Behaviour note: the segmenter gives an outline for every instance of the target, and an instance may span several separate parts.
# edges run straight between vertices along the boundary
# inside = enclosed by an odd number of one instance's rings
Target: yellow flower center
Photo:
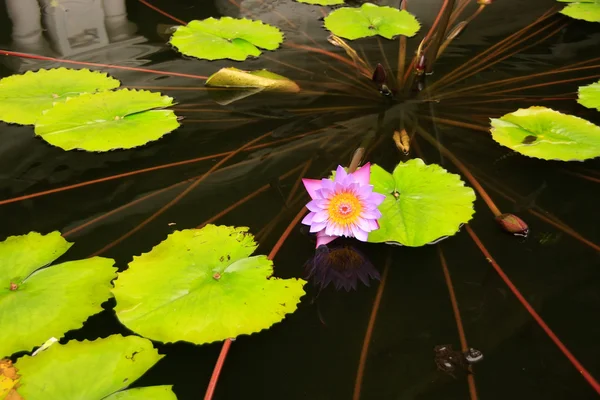
[[[342,192],[334,195],[330,200],[328,211],[330,220],[335,223],[341,225],[346,225],[354,223],[358,218],[362,210],[362,206],[360,201],[356,196],[356,195],[350,192]]]

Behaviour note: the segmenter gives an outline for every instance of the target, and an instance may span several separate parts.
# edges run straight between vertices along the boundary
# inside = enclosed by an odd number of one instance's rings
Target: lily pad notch
[[[165,108],[173,105],[173,98],[154,92],[139,90],[123,89],[92,94],[84,94],[77,97],[67,99],[64,103],[60,103],[45,112],[35,125],[35,133],[47,142],[64,150],[77,149],[100,152],[118,149],[129,149],[143,145],[156,140],[179,127],[179,121],[174,112]]]
[[[118,318],[126,327],[147,338],[162,342],[184,341],[201,344],[228,339],[261,331],[282,320],[288,314],[294,312],[304,292],[303,287],[306,282],[301,279],[282,279],[273,277],[273,263],[264,256],[250,256],[258,246],[248,228],[208,225],[200,229],[191,229],[174,232],[149,252],[135,258],[129,264],[129,268],[118,275],[113,292],[117,302],[115,309]]]
[[[34,124],[41,116],[44,111],[52,108],[55,103],[63,102],[70,98],[86,93],[94,93],[114,89],[120,86],[120,82],[104,73],[85,69],[68,69],[63,67],[54,69],[41,69],[35,72],[29,71],[20,75],[12,75],[0,80],[0,120],[5,122],[26,125]]]
[[[40,346],[50,337],[61,338],[67,331],[81,327],[88,317],[102,311],[101,304],[111,298],[112,281],[116,276],[116,270],[113,259],[96,257],[47,266],[65,253],[73,245],[63,238],[58,231],[44,235],[34,232],[20,236],[12,236],[0,243],[0,332],[0,359],[21,351],[30,351],[35,347]]]
[[[19,378],[18,383],[13,389],[13,399],[55,399],[74,400],[78,399],[101,400],[177,400],[170,385],[142,387],[126,389],[164,356],[160,355],[149,340],[136,336],[112,335],[106,338],[80,342],[73,339],[65,344],[55,343],[47,349],[34,356],[26,356],[19,359],[15,365]]]
[[[450,173],[440,166],[435,164],[427,165],[419,158],[398,164],[391,174],[376,164],[371,167],[371,184],[375,186],[373,190],[386,196],[384,202],[378,207],[383,216],[378,220],[380,228],[369,233],[368,241],[416,247],[436,242],[459,231],[460,227],[471,219],[474,212],[473,204],[475,199],[475,191],[465,185],[458,175]]]
[[[411,37],[415,35],[420,29],[420,25],[415,16],[404,10],[386,6],[379,6],[369,3],[365,3],[359,8],[344,7],[333,11],[324,19],[324,24],[325,28],[337,36],[352,40],[380,35],[387,39],[392,39],[399,35]]]
[[[548,160],[571,161],[582,161],[600,156],[600,127],[584,119],[556,111],[549,108],[538,106],[533,106],[525,109],[521,109],[498,118],[491,119],[491,131],[493,139],[500,144],[526,156]]]
[[[263,52],[259,49],[270,50],[276,50],[284,40],[284,34],[277,28],[257,20],[243,19],[224,17],[217,19],[211,17],[203,20],[192,20],[187,25],[177,27],[170,39],[169,43],[184,55],[207,60],[229,59],[237,61],[243,61],[250,57],[259,57]]]
[[[574,19],[578,19],[590,22],[600,22],[600,1],[596,0],[558,0],[559,2],[570,3],[559,12]]]

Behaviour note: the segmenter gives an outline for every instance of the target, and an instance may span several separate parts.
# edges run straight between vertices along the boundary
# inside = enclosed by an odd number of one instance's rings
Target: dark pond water
[[[290,46],[245,63],[200,61],[183,57],[166,45],[166,26],[174,22],[137,1],[105,0],[107,44],[98,39],[98,12],[43,15],[44,37],[36,33],[40,23],[36,1],[6,0],[0,8],[0,38],[1,48],[68,59],[207,76],[227,65],[248,69],[267,68],[297,81],[308,93],[297,95],[259,95],[222,107],[212,103],[203,87],[203,80],[110,68],[103,69],[131,88],[154,88],[177,99],[176,113],[185,117],[180,128],[159,141],[135,150],[104,153],[64,152],[34,137],[31,127],[0,125],[0,201],[152,167],[210,156],[204,159],[0,205],[0,236],[59,230],[76,243],[64,259],[77,259],[97,253],[114,258],[122,270],[134,256],[150,250],[173,230],[198,226],[259,188],[262,192],[215,221],[220,224],[247,226],[260,237],[259,253],[267,255],[308,198],[295,184],[299,176],[321,177],[338,164],[348,165],[354,150],[372,135],[367,159],[389,169],[402,160],[419,156],[460,174],[454,163],[417,134],[410,157],[399,153],[390,137],[400,123],[418,124],[452,152],[482,184],[502,212],[515,212],[528,222],[531,232],[527,239],[510,236],[498,228],[488,207],[478,194],[475,217],[468,225],[512,282],[590,374],[600,379],[600,278],[598,201],[599,161],[563,163],[526,158],[496,144],[485,130],[489,119],[523,107],[542,105],[600,122],[600,116],[573,101],[578,85],[594,82],[600,74],[600,26],[553,15],[533,27],[529,25],[557,4],[550,0],[502,0],[487,8],[445,52],[428,81],[447,80],[430,91],[430,101],[410,99],[391,105],[382,100],[375,89],[357,81],[354,69],[325,55]],[[364,369],[360,399],[472,399],[464,372],[453,378],[436,369],[433,348],[442,343],[462,347],[439,253],[445,255],[468,344],[482,351],[485,359],[472,368],[478,399],[593,399],[598,395],[512,293],[463,226],[462,231],[436,245],[414,248],[354,243],[386,279],[348,292],[328,287],[319,293],[311,283],[297,311],[269,330],[235,340],[223,370],[214,399],[353,399],[365,334],[378,290],[381,296]],[[184,21],[222,15],[253,17],[283,28],[288,42],[345,53],[327,43],[319,8],[289,1],[238,0],[240,8],[231,1],[153,0],[151,4]],[[202,398],[221,345],[156,344],[165,357],[134,385],[172,384],[179,400]],[[314,242],[298,224],[274,259],[277,277],[304,277],[303,264],[314,255]],[[104,312],[89,319],[81,330],[67,333],[67,339],[92,339],[128,331],[117,322],[108,303]],[[146,221],[228,153],[272,131],[262,143],[275,142],[267,146],[241,151],[184,197],[150,221]],[[355,43],[371,64],[397,65],[398,41],[362,40]],[[409,0],[408,8],[424,24],[419,36],[408,40],[410,58],[434,20],[441,3],[437,0]],[[0,76],[70,64],[1,56]],[[527,32],[500,48],[477,73],[452,79],[449,73],[476,65],[477,55],[521,29]],[[531,75],[577,63],[589,69],[542,76]],[[500,83],[448,97],[452,90],[490,82]],[[93,39],[67,39],[86,28]],[[87,1],[57,1],[74,10]],[[461,18],[469,16],[478,6],[470,4]],[[532,77],[518,81],[498,82],[523,75]],[[392,0],[379,4],[399,5]]]

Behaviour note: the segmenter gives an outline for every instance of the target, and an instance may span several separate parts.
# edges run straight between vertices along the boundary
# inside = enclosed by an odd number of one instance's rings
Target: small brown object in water
[[[410,139],[405,129],[400,130],[402,131],[395,131],[393,135],[393,139],[398,149],[404,153],[406,155],[408,155],[410,148]]]

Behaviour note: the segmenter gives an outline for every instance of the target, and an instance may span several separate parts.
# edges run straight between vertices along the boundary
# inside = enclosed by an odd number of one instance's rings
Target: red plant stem
[[[246,196],[236,202],[212,217],[197,226],[198,229],[208,224],[212,223],[253,198],[260,194],[269,189],[270,183],[262,186],[253,192]],[[281,180],[285,179],[302,168],[304,165],[300,165],[287,172],[279,177]],[[300,173],[303,175],[303,172]]]
[[[387,278],[392,258],[391,259],[391,251],[387,258],[380,283],[374,300],[363,343],[360,356],[353,394],[352,400],[359,400],[360,398],[361,391],[365,368],[370,344],[375,325],[376,320]]]
[[[232,151],[228,152],[218,153],[191,159],[165,164],[119,174],[66,186],[7,199],[0,201],[0,205],[8,204],[20,201],[69,190],[94,184],[113,180],[159,170],[195,163],[206,160],[230,155]],[[244,151],[249,151],[271,146],[276,144],[285,143],[317,132],[321,130],[316,130],[288,138],[279,139],[269,142],[248,147]]]
[[[560,84],[574,82],[584,80],[588,80],[594,78],[600,77],[600,74],[591,75],[582,77],[573,78],[569,79],[559,80],[548,82],[514,88],[499,91],[486,93],[492,95],[496,95],[518,91],[522,91],[522,90],[534,88],[543,87]]]
[[[425,53],[426,61],[427,62],[426,69],[426,73],[431,73],[436,60],[438,55],[438,51],[443,41],[446,34],[450,17],[455,4],[455,0],[445,0],[441,11],[440,26],[436,33],[436,37],[433,37],[432,42]]]
[[[222,165],[249,146],[271,135],[270,131],[252,140],[243,146],[234,151],[230,154],[222,159],[210,168],[210,169],[174,198],[160,209],[135,227],[117,239],[111,242],[93,254],[92,257],[97,256],[108,250],[129,237],[162,214],[178,202],[195,188],[202,182],[213,172],[219,169]]]
[[[469,60],[469,65],[463,64],[444,76],[440,79],[429,86],[426,91],[430,92],[435,88],[449,81],[446,85],[450,83],[458,80],[457,75],[459,76],[467,71],[482,64],[488,59],[501,52],[517,45],[528,38],[533,35],[528,36],[524,39],[510,44],[513,39],[515,40],[526,33],[528,29],[552,15],[546,12],[534,22],[507,37]],[[483,60],[475,61],[483,57],[485,58]],[[538,32],[534,32],[534,35]]]
[[[539,211],[529,208],[527,211],[536,217],[571,236],[577,240],[598,252],[600,252],[600,246],[597,244],[592,242],[581,235],[573,229],[562,222],[557,218],[549,213],[541,209]],[[496,186],[491,184],[480,176],[480,180],[490,188],[502,197],[514,203],[518,201],[509,195]]]
[[[356,65],[353,61],[345,58],[335,53],[319,48],[298,44],[291,42],[285,42],[282,46],[289,47],[308,51],[326,55],[348,65],[354,68],[359,68],[362,73],[371,75],[372,71],[367,71],[364,67],[360,67]]]
[[[574,176],[590,181],[597,183],[600,183],[600,178],[598,178],[583,174],[566,170],[562,170],[560,171],[568,174]]]
[[[212,398],[221,372],[227,355],[232,343],[232,339],[226,339],[223,344],[212,375],[207,388],[205,395],[204,400],[211,400]]]
[[[311,159],[305,163],[303,168],[299,175],[299,177],[295,182],[287,198],[286,199],[286,204],[290,204],[291,200],[299,188],[302,181],[302,179],[306,174],[306,173],[312,164],[313,160]]]
[[[525,298],[493,258],[479,238],[470,227],[469,225],[466,225],[466,230],[469,234],[477,246],[507,286],[532,317],[576,369],[581,373],[584,378],[597,393],[600,394],[600,384],[585,368],[575,357],[550,328]]]
[[[157,7],[151,4],[144,0],[137,0],[141,3],[159,13],[182,25],[186,25],[187,23],[169,14]]]
[[[406,61],[406,55],[407,39],[405,35],[401,35],[399,42],[398,66],[397,75],[396,80],[397,78],[398,91],[403,87],[404,79],[404,72]],[[401,6],[401,10],[407,10],[407,0],[402,0]]]
[[[507,46],[501,46],[478,62],[475,62],[476,59],[492,49],[491,48],[472,59],[472,63],[465,67],[464,65],[454,70],[429,86],[426,90],[429,93],[441,85],[448,85],[459,80],[463,80],[514,55],[517,51],[510,52],[498,59],[491,61],[492,58],[499,55],[503,52],[513,48],[544,30],[550,27],[555,27],[558,23],[552,22],[547,25]],[[537,45],[560,31],[567,24],[563,24],[556,28],[548,34],[535,42],[530,44],[519,50],[520,52]]]
[[[108,68],[141,72],[150,73],[160,75],[184,77],[189,78],[206,80],[209,77],[198,75],[187,74],[172,72],[148,69],[132,67],[121,66],[109,64],[87,62],[55,58],[19,52],[4,50],[0,50],[0,55],[10,56],[56,62],[95,67],[102,68]]]
[[[426,35],[422,41],[422,43],[426,44],[429,46],[428,42],[436,31],[437,28],[440,23],[442,18],[444,14],[444,11],[448,5],[449,1],[455,1],[453,0],[444,0],[442,7],[436,16],[434,22]],[[403,81],[407,81],[417,61],[421,54],[416,54],[413,58],[408,68],[405,73]],[[428,49],[426,48],[422,50],[424,52]]]
[[[224,362],[230,348],[232,340],[230,339],[226,339],[223,345],[218,359],[213,370],[205,395],[204,400],[211,400],[213,396],[220,375],[223,367]],[[274,246],[268,256],[269,261],[273,259],[281,248],[283,244],[299,221],[305,215],[306,209],[304,206],[288,226],[280,238]]]
[[[496,217],[502,214],[491,198],[471,173],[467,167],[451,152],[438,142],[427,132],[419,126],[417,126],[417,130],[422,137],[426,139],[429,143],[435,147],[451,161],[463,174],[475,189],[487,205],[490,210],[494,215]]]
[[[462,351],[464,352],[468,350],[468,345],[461,316],[452,281],[445,257],[441,247],[438,243],[437,247],[440,260],[451,303],[456,324]],[[470,396],[471,400],[477,400],[478,398],[474,377],[470,372],[467,376]],[[469,369],[471,372],[471,368],[469,365]]]
[[[291,233],[294,228],[300,221],[306,212],[306,208],[302,206],[302,208],[290,223],[279,239],[273,247],[271,251],[268,256],[268,259],[272,260],[276,255],[279,251],[283,245],[285,241]]]
[[[566,73],[591,69],[595,69],[599,67],[599,65],[584,66],[574,67],[583,63],[576,63],[567,68],[558,68],[548,71],[530,74],[528,75],[504,79],[486,83],[473,85],[465,87],[449,92],[440,94],[445,98],[450,97],[462,92],[469,92],[469,94],[473,94],[478,90],[492,86],[501,85],[507,85],[512,83],[516,83],[523,80],[527,80],[532,78],[563,73]],[[597,58],[587,61],[599,60]]]
[[[473,124],[468,123],[456,120],[428,116],[424,115],[423,117],[432,121],[449,125],[462,127],[464,128],[476,130],[484,132],[489,133],[490,128],[485,126]]]

